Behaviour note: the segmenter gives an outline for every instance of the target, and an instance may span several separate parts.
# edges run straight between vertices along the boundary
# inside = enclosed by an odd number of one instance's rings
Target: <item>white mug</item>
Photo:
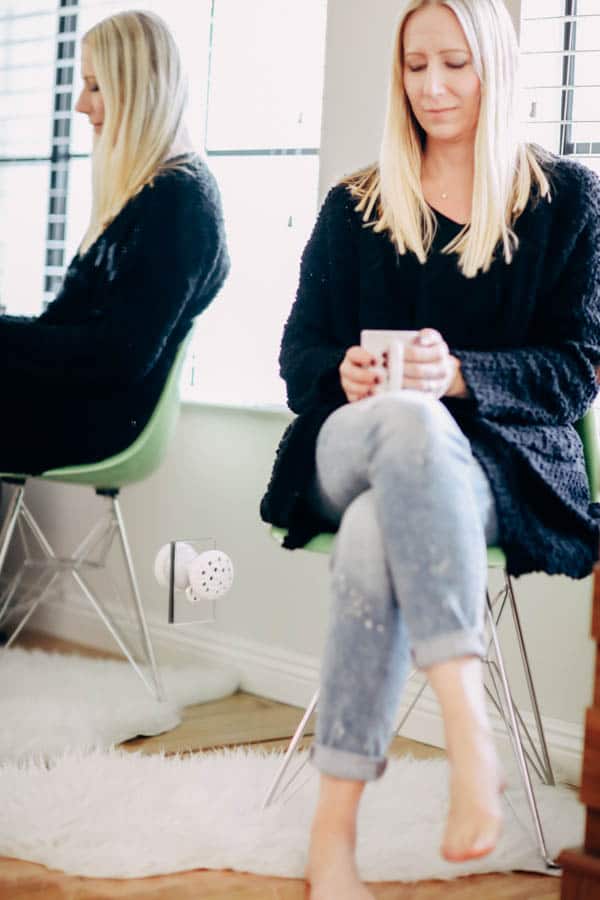
[[[361,346],[373,355],[376,360],[374,370],[381,380],[374,390],[375,394],[402,389],[403,377],[404,347],[418,337],[419,331],[401,330],[371,329],[362,329],[361,334]],[[386,351],[388,356],[388,364],[385,368],[383,355]]]

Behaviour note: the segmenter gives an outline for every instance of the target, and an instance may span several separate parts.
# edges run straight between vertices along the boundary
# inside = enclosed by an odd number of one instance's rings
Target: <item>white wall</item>
[[[166,598],[151,577],[152,560],[157,547],[170,539],[214,536],[236,563],[236,583],[229,597],[220,605],[217,625],[191,628],[184,635],[156,627],[163,655],[193,652],[195,647],[238,658],[246,686],[283,699],[302,701],[315,679],[324,633],[327,605],[327,559],[312,554],[282,551],[272,542],[258,516],[258,503],[267,481],[277,443],[290,414],[185,406],[166,464],[151,480],[123,492],[123,504],[147,609],[154,622],[164,621]],[[389,64],[389,45],[399,0],[377,0],[375,16],[373,0],[330,0],[322,153],[321,191],[339,176],[376,158]],[[527,637],[545,716],[558,720],[567,742],[579,737],[583,711],[591,696],[592,646],[589,636],[591,582],[532,575],[517,582]],[[81,489],[38,484],[31,489],[32,505],[38,509],[59,549],[68,550],[74,536],[74,523],[89,518],[91,502]],[[101,634],[89,619],[81,619],[71,610],[45,613],[38,621],[50,629],[100,642]]]

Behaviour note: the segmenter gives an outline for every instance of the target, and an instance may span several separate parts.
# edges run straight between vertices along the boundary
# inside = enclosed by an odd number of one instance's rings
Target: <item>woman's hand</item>
[[[353,402],[369,397],[380,380],[373,368],[377,363],[372,354],[359,346],[353,346],[348,349],[342,362],[339,367],[340,376],[342,388],[349,402]]]
[[[468,391],[460,370],[460,361],[451,355],[447,345],[439,332],[433,329],[427,328],[421,330],[414,341],[404,345],[403,388],[425,392],[438,399],[444,396],[464,398],[468,396]]]

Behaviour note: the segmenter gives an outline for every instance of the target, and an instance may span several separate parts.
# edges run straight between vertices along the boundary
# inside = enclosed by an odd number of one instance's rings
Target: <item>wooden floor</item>
[[[70,877],[40,866],[15,860],[0,859],[0,900],[102,900],[112,898],[131,900],[245,900],[304,900],[306,893],[304,882],[298,880],[267,878],[229,872],[196,871],[169,876],[127,880],[105,880]],[[122,748],[151,753],[196,752],[215,747],[250,743],[268,749],[279,749],[289,737],[298,721],[298,709],[242,693],[224,700],[187,708],[182,725],[165,735],[126,742]],[[422,882],[417,884],[383,883],[370,886],[377,900],[560,900],[560,882],[558,878],[521,874],[499,875],[460,878],[452,882]],[[395,739],[392,753],[426,757],[438,756],[442,751],[404,739]],[[37,635],[25,635],[21,644],[66,652],[89,652],[82,648]],[[90,655],[106,655],[92,651]]]

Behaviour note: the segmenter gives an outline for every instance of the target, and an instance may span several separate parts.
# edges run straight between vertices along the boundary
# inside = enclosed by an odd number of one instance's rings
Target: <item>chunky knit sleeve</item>
[[[333,296],[332,271],[334,264],[332,253],[335,246],[349,247],[351,224],[348,193],[345,187],[337,186],[331,190],[324,202],[310,238],[304,250],[301,262],[299,284],[294,304],[284,329],[279,359],[281,375],[287,386],[288,403],[291,410],[299,414],[306,412],[324,403],[343,403],[346,399],[341,387],[338,368],[348,347],[335,340],[332,319]]]
[[[580,205],[579,216],[563,223],[564,246],[555,248],[557,254],[563,254],[560,274],[546,295],[538,298],[534,339],[527,345],[516,349],[487,352],[451,350],[461,363],[462,374],[479,413],[483,418],[517,424],[556,425],[575,423],[588,410],[598,391],[596,370],[600,364],[600,182],[591,172],[582,178],[585,186]]]
[[[116,221],[68,272],[63,293],[38,320],[0,317],[1,365],[9,365],[12,371],[47,378],[74,378],[83,383],[131,384],[141,379],[153,367],[175,329],[185,334],[193,318],[211,301],[224,280],[229,267],[218,190],[208,171],[197,179],[174,172],[157,177],[153,187],[146,188],[124,208],[126,221],[133,223],[123,236]]]

